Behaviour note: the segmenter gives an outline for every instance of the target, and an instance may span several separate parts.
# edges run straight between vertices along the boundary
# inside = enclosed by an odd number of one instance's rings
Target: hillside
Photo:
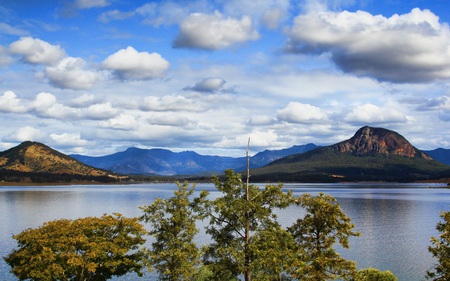
[[[436,148],[438,149],[424,151],[426,154],[430,156],[434,159],[440,162],[445,164],[450,165],[450,149]]]
[[[1,180],[6,181],[19,178],[23,181],[26,177],[29,181],[61,181],[84,180],[89,180],[110,181],[116,177],[109,172],[86,165],[43,144],[36,142],[26,141],[17,146],[0,153],[0,162]]]
[[[302,154],[291,155],[277,160],[262,168],[252,170],[252,181],[283,181],[316,182],[357,181],[405,181],[428,180],[450,177],[450,167],[434,160],[428,155],[411,145],[404,137],[397,133],[383,128],[374,128],[366,126],[358,130],[352,138],[333,145],[315,149]]]

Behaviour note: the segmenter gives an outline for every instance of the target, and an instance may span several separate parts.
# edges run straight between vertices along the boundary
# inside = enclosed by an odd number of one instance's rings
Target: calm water
[[[316,194],[322,191],[337,198],[344,212],[351,217],[356,229],[361,232],[361,237],[350,239],[350,250],[340,250],[344,256],[357,262],[359,268],[374,267],[383,270],[391,270],[402,281],[424,280],[425,271],[431,267],[435,261],[427,250],[431,236],[437,236],[438,232],[434,230],[441,211],[450,211],[450,189],[438,188],[426,188],[420,185],[410,185],[338,184],[334,185],[324,184],[311,185],[303,184],[286,184],[284,188],[294,190],[295,194],[307,193]],[[141,212],[138,207],[150,203],[157,197],[167,198],[173,195],[176,185],[172,184],[148,184],[146,185],[109,186],[24,187],[0,187],[0,257],[7,255],[16,245],[11,236],[27,228],[39,227],[45,221],[63,218],[73,219],[89,216],[100,216],[105,213],[119,212],[126,216],[140,216]],[[283,225],[291,225],[303,212],[295,206],[279,212],[279,218]],[[10,268],[2,259],[0,263],[0,280],[17,280],[9,272]],[[213,196],[219,196],[211,184],[198,184],[196,190],[209,189]],[[129,275],[118,280],[135,280],[135,276]],[[150,275],[141,280],[154,280]]]

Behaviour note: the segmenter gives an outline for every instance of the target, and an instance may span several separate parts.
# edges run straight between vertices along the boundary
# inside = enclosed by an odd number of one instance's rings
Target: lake
[[[450,190],[438,185],[431,188],[422,184],[285,184],[285,190],[292,189],[297,196],[303,193],[317,194],[323,192],[337,198],[344,212],[351,217],[357,231],[361,232],[361,236],[350,239],[350,250],[339,249],[342,255],[357,262],[358,268],[374,267],[383,270],[390,270],[402,281],[424,280],[425,272],[436,262],[427,249],[431,237],[439,234],[435,229],[441,211],[450,211]],[[125,216],[134,217],[142,214],[138,207],[151,203],[157,197],[166,198],[172,196],[176,188],[176,184],[140,184],[135,185],[46,186],[28,187],[0,187],[0,257],[7,255],[17,245],[11,236],[27,228],[36,228],[46,221],[64,218],[73,219],[89,216],[100,216],[106,213],[119,212]],[[290,207],[289,209],[278,211],[279,221],[284,225],[290,225],[303,213],[299,207]],[[0,280],[18,280],[9,272],[10,267],[1,259],[0,264]],[[197,184],[197,191],[208,189],[213,196],[220,196],[212,184]],[[136,276],[128,275],[115,280],[134,280]],[[141,280],[157,280],[149,275]]]

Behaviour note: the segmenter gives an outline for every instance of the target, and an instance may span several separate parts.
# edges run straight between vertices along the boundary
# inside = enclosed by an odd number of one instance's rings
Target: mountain
[[[88,165],[99,168],[113,171],[117,173],[126,174],[155,175],[208,175],[220,173],[227,169],[242,170],[246,168],[246,157],[228,157],[201,155],[191,151],[178,152],[162,149],[150,149],[128,148],[127,150],[109,155],[97,157],[78,155],[72,155],[70,156]],[[257,154],[250,159],[250,164],[251,168],[257,168],[266,165],[275,160],[288,155],[300,153],[316,148],[317,146],[313,144],[295,146],[287,149],[277,150],[266,150]]]
[[[445,164],[450,165],[450,149],[447,149],[440,148],[433,150],[431,150],[423,151],[434,159],[440,162]]]
[[[98,169],[84,164],[75,159],[61,153],[41,143],[36,142],[26,141],[17,146],[0,153],[0,168],[2,180],[11,181],[11,177],[25,177],[34,179],[38,181],[52,181],[57,180],[69,181],[77,179],[86,180],[100,179],[103,181],[115,178],[110,172]]]
[[[106,156],[94,157],[79,155],[70,155],[74,158],[84,163],[98,168],[107,169],[121,174],[168,175],[182,175],[205,174],[209,174],[218,172],[222,172],[226,169],[238,166],[245,166],[245,157],[238,158],[214,156],[203,156],[191,151],[177,152],[173,152],[169,150],[161,149],[151,149],[129,148],[127,150]]]
[[[276,160],[268,165],[251,171],[252,181],[273,181],[324,182],[347,181],[406,181],[427,180],[450,177],[450,166],[441,163],[432,159],[429,155],[411,145],[404,137],[397,133],[383,128],[376,128],[365,126],[358,130],[352,138],[333,145],[322,147],[303,153],[289,156]]]

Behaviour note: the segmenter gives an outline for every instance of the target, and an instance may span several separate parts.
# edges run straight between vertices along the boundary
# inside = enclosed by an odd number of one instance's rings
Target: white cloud
[[[10,91],[5,91],[1,97],[0,95],[0,112],[8,112],[19,113],[23,113],[27,111],[26,107],[22,105],[22,100],[16,97],[18,96],[14,93],[15,92]]]
[[[15,132],[6,137],[5,136],[5,140],[14,142],[35,141],[39,141],[45,138],[45,134],[39,129],[37,129],[31,126],[25,126],[20,128]]]
[[[175,41],[173,46],[180,48],[196,48],[208,50],[216,50],[226,48],[238,44],[244,43],[248,41],[259,39],[259,33],[253,28],[251,18],[247,16],[245,16],[240,20],[232,18],[225,18],[217,11],[213,14],[193,13],[182,22],[180,28],[180,32]]]
[[[159,97],[149,96],[145,98],[143,103],[140,107],[144,110],[155,111],[183,111],[200,112],[204,111],[208,109],[206,105],[199,101],[192,100],[180,95],[176,96],[168,95],[170,96]]]
[[[343,120],[352,124],[380,124],[399,123],[403,123],[407,122],[407,116],[402,112],[395,108],[391,107],[380,107],[373,104],[367,103],[360,106],[355,107],[353,111],[347,115]]]
[[[10,52],[14,54],[21,55],[23,60],[28,63],[39,64],[44,64],[48,65],[53,64],[57,62],[66,56],[65,51],[58,45],[52,45],[42,40],[29,37],[23,37],[16,41],[10,44],[9,48]]]
[[[300,103],[296,102],[290,102],[286,107],[282,109],[277,111],[277,117],[280,121],[284,121],[290,123],[310,123],[315,122],[322,121],[326,119],[326,114],[324,114],[320,108],[307,104]]]
[[[33,109],[39,116],[48,118],[63,119],[78,117],[80,113],[79,110],[71,108],[57,102],[57,100],[55,96],[49,93],[41,92],[36,97],[32,102],[31,105]]]
[[[44,72],[46,77],[48,78],[51,84],[59,88],[66,89],[83,90],[92,88],[95,84],[103,79],[104,75],[100,72],[85,69],[86,63],[83,59],[79,58],[70,57],[66,57],[59,62],[55,65],[46,67]]]
[[[134,130],[138,127],[138,124],[136,119],[133,115],[127,114],[120,114],[120,115],[114,118],[112,118],[108,120],[99,122],[99,126],[104,128],[108,128],[127,131]]]
[[[85,118],[86,117],[90,119],[97,119],[95,120],[107,119],[113,117],[118,114],[118,110],[112,106],[110,102],[105,102],[107,103],[96,104],[90,105],[86,110]]]
[[[217,91],[221,89],[224,85],[226,82],[224,79],[216,77],[212,77],[210,78],[206,78],[198,82],[193,86],[185,87],[184,90],[190,90],[200,92],[212,93]]]
[[[162,77],[164,76],[169,67],[169,62],[162,58],[159,53],[137,52],[133,47],[130,46],[125,49],[122,49],[106,58],[103,62],[104,68],[111,70],[121,79],[128,80],[144,80]]]
[[[273,117],[265,115],[253,115],[255,116],[251,116],[247,123],[252,126],[270,125],[274,124],[276,120]]]
[[[65,133],[61,133],[63,134],[50,134],[50,137],[55,144],[59,146],[84,146],[88,144],[90,143],[86,140],[81,139],[81,137],[79,133],[75,134]]]
[[[189,126],[190,128],[193,124],[193,122],[188,118],[184,116],[177,115],[170,113],[168,114],[158,115],[154,115],[149,118],[148,119],[149,124],[155,125],[168,126],[184,127],[185,128]]]
[[[287,51],[312,54],[330,53],[334,63],[344,71],[358,75],[374,77],[378,80],[396,82],[424,82],[442,78],[450,78],[450,53],[448,47],[450,43],[450,30],[448,24],[440,23],[438,17],[429,10],[422,10],[415,8],[409,13],[401,15],[394,15],[389,18],[378,15],[373,15],[364,11],[350,12],[346,11],[340,12],[322,11],[304,14],[297,16],[292,27],[288,31]]]

